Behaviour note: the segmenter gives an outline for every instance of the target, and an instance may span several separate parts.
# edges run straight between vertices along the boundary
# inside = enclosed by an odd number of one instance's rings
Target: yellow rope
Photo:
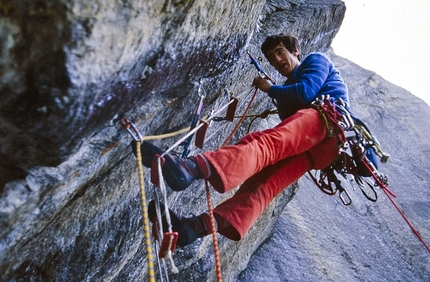
[[[176,136],[177,135],[188,132],[191,130],[191,126],[184,128],[177,131],[172,132],[164,134],[158,135],[151,135],[145,136],[144,135],[143,140],[149,140],[162,139]],[[202,119],[203,121],[207,119],[208,117],[209,116],[204,116]]]
[[[136,151],[138,167],[140,186],[141,201],[143,218],[143,223],[145,239],[146,244],[147,254],[148,273],[150,282],[155,282],[155,278],[153,258],[151,243],[150,232],[147,207],[146,204],[146,200],[144,184],[144,177],[142,163],[141,150],[140,146],[142,141],[138,140],[136,143]]]
[[[182,134],[190,131],[190,127],[187,127],[176,131],[164,134],[156,135],[148,135],[143,137],[143,140],[154,140],[167,138]],[[240,118],[241,120],[238,124],[240,125],[243,121],[244,118],[253,118],[251,123],[248,128],[247,132],[249,133],[252,122],[257,118],[262,118],[269,114],[273,114],[277,112],[271,111],[267,113],[264,112],[260,114],[234,116],[234,118]],[[209,117],[206,116],[201,119],[204,121]]]
[[[190,127],[188,127],[174,132],[158,135],[145,136],[144,135],[143,140],[149,140],[162,139],[172,137],[189,131],[190,129]]]

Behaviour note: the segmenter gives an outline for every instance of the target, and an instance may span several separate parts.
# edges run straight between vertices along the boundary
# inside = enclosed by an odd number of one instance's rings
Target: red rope
[[[211,227],[211,231],[213,239],[214,250],[216,267],[217,282],[222,282],[222,275],[220,258],[219,253],[219,248],[217,238],[217,232],[215,224],[215,219],[213,213],[213,209],[208,181],[206,179],[206,191],[208,207],[210,219]],[[241,124],[245,118],[247,113],[249,110],[255,97],[258,92],[258,88],[255,88],[254,93],[250,101],[241,118],[232,131],[221,146],[222,147],[226,145],[230,140]]]
[[[391,202],[409,226],[412,231],[416,236],[422,243],[429,252],[430,252],[430,248],[429,247],[424,240],[421,235],[418,231],[412,224],[398,205],[393,199],[395,196],[393,192],[376,176],[371,168],[368,163],[368,159],[366,157],[363,161],[369,172],[370,172],[377,183],[380,186]]]
[[[222,147],[226,145],[228,145],[227,144],[233,136],[234,134],[240,126],[245,118],[247,113],[249,110],[255,98],[258,91],[258,87],[257,89],[256,87],[253,95],[250,101],[241,118],[232,131],[221,146]]]
[[[218,282],[222,282],[221,262],[220,261],[219,250],[217,238],[217,232],[214,219],[213,210],[210,191],[208,182],[206,179],[205,184],[206,182],[206,188],[207,200],[210,218],[211,227],[211,231],[213,239],[214,250],[215,256],[216,269],[217,279]]]

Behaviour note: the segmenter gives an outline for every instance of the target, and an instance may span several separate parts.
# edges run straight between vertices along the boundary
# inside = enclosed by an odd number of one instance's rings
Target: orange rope
[[[213,213],[213,209],[211,201],[211,196],[208,182],[207,180],[205,181],[206,185],[206,190],[208,206],[210,218],[211,227],[211,231],[213,239],[214,250],[215,256],[216,269],[217,279],[218,282],[222,282],[222,278],[221,265],[219,254],[219,250],[217,238],[217,232],[215,224],[215,221]]]
[[[217,238],[217,232],[215,224],[215,219],[213,213],[213,209],[208,181],[206,179],[206,190],[208,207],[210,219],[211,227],[211,231],[213,239],[214,250],[216,267],[217,282],[222,282],[222,275],[220,258],[219,253],[219,248]],[[258,92],[258,88],[255,89],[254,93],[250,101],[241,118],[232,131],[221,146],[222,147],[226,145],[240,126],[245,118],[247,113],[249,110]]]
[[[226,145],[230,141],[234,134],[240,126],[245,118],[247,113],[249,110],[251,106],[254,99],[255,99],[256,95],[258,92],[258,88],[255,88],[254,94],[253,95],[250,101],[241,118],[232,131],[221,146],[222,147]]]

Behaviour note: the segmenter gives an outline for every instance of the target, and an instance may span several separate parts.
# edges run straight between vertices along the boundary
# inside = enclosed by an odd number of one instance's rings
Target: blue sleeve
[[[314,100],[326,81],[332,69],[332,65],[328,58],[327,58],[322,54],[318,53],[314,53],[305,58],[305,59],[297,68],[293,78],[293,82],[282,85],[274,85],[270,87],[268,94],[271,97],[276,99],[280,103],[287,103],[291,105],[306,105]]]

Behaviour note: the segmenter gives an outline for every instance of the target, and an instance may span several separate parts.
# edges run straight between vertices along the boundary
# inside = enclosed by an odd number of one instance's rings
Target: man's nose
[[[277,62],[278,62],[282,59],[280,55],[276,54],[275,53],[275,57],[274,61]]]

